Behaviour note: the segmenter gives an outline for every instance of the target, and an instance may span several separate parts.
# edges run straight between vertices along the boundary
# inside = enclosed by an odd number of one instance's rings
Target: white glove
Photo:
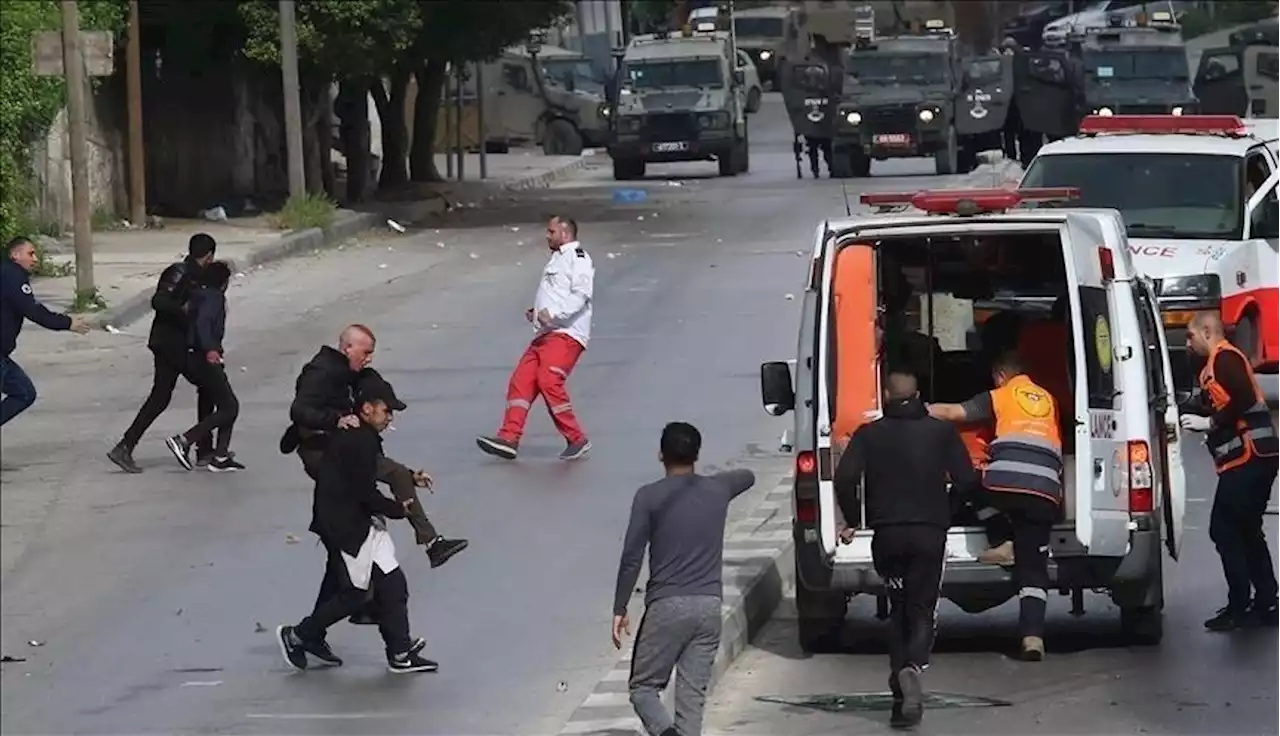
[[[1203,432],[1209,430],[1211,423],[1211,418],[1189,414],[1182,414],[1180,417],[1180,425],[1182,429],[1190,431]]]

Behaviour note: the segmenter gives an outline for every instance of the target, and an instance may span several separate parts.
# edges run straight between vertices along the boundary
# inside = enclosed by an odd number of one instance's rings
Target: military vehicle
[[[778,54],[785,40],[785,33],[788,11],[785,7],[768,6],[735,11],[733,17],[733,24],[736,46],[750,57],[758,72],[761,83],[776,89],[776,75]]]
[[[806,152],[813,178],[820,176],[818,153],[822,153],[830,173],[833,163],[831,143],[834,130],[834,116],[841,96],[847,50],[856,39],[860,9],[853,3],[829,2],[803,2],[789,9],[786,19],[786,38],[778,57],[776,77],[794,133],[793,149],[797,178],[802,178],[801,155]]]
[[[1209,114],[1228,114],[1253,118],[1280,118],[1280,94],[1278,90],[1278,72],[1280,65],[1277,48],[1280,43],[1280,28],[1274,18],[1229,35],[1227,47],[1206,49],[1201,56],[1194,83],[1194,90],[1199,102],[1198,112]]]
[[[1180,27],[1170,19],[1166,22],[1157,22],[1154,17],[1169,14],[1155,13],[1151,25],[1086,29],[1078,51],[1083,70],[1084,115],[1147,114],[1190,114],[1196,110],[1196,99],[1192,89],[1185,45]]]
[[[859,38],[844,67],[843,93],[836,118],[831,162],[832,177],[868,176],[872,160],[932,156],[939,175],[962,173],[976,165],[976,153],[962,157],[955,116],[958,58],[956,39],[943,20],[929,20],[922,35]]]
[[[749,170],[749,151],[744,80],[728,33],[719,32],[684,32],[635,36],[620,58],[617,99],[608,151],[612,159],[615,180],[643,178],[648,163],[716,160],[721,176],[732,176]]]

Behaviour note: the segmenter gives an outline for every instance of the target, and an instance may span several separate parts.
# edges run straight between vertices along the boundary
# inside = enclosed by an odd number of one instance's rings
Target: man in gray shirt
[[[664,428],[660,443],[660,459],[667,471],[663,479],[640,488],[634,498],[617,580],[612,631],[614,648],[621,648],[622,638],[629,633],[628,604],[640,572],[646,545],[649,549],[650,576],[645,595],[646,609],[636,635],[629,684],[631,701],[649,736],[700,736],[704,703],[721,632],[722,572],[723,541],[729,502],[753,486],[755,478],[750,470],[734,470],[710,476],[697,475],[695,468],[701,445],[701,434],[690,424],[675,421]],[[676,669],[674,720],[659,698]]]

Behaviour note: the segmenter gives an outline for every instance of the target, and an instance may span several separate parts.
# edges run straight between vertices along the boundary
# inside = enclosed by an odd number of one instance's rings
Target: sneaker
[[[914,666],[908,666],[898,673],[899,686],[902,692],[901,712],[902,716],[896,728],[913,728],[921,722],[923,711],[923,689],[921,679],[921,671]]]
[[[421,657],[419,653],[411,650],[402,654],[392,656],[388,658],[388,668],[391,673],[435,672],[438,670],[438,663]]]
[[[276,637],[282,655],[286,663],[295,670],[301,671],[307,669],[307,657],[302,642],[297,636],[293,626],[280,625],[276,630]]]
[[[560,455],[561,460],[569,461],[579,459],[587,455],[591,449],[591,444],[589,440],[584,439],[577,442],[570,443]]]
[[[411,655],[420,653],[425,648],[426,642],[424,637],[416,637],[411,644],[411,646],[408,651]]]
[[[1044,643],[1042,637],[1034,636],[1026,636],[1022,638],[1021,653],[1021,657],[1023,661],[1034,662],[1042,661],[1045,651]]]
[[[216,457],[208,462],[207,469],[212,472],[232,472],[246,469],[244,465],[229,455],[224,457]]]
[[[305,653],[315,657],[320,660],[322,664],[334,667],[343,666],[343,660],[333,652],[326,640],[321,640],[316,642],[303,642],[301,645]]]
[[[193,464],[190,455],[191,447],[183,435],[175,435],[166,439],[165,443],[169,450],[183,467],[189,471],[193,469]]]
[[[464,539],[447,539],[441,536],[435,539],[427,546],[426,550],[432,569],[444,564],[455,555],[467,548],[470,543]]]
[[[111,449],[107,454],[108,459],[120,468],[127,473],[136,474],[143,472],[141,468],[137,466],[132,457],[132,450],[122,442]]]
[[[1217,611],[1215,615],[1204,622],[1204,626],[1208,631],[1223,632],[1231,631],[1249,625],[1251,616],[1248,609],[1241,611],[1234,610],[1229,607],[1223,607]]]
[[[1280,609],[1275,602],[1269,604],[1261,604],[1256,601],[1250,606],[1250,614],[1256,625],[1276,627],[1280,623]]]
[[[476,439],[477,444],[480,449],[487,454],[497,457],[510,460],[516,458],[518,453],[518,447],[517,443],[508,441],[495,437],[482,437]]]
[[[978,561],[984,564],[998,565],[1008,567],[1013,566],[1014,562],[1013,545],[1012,541],[1007,541],[1001,544],[983,551],[978,556]]]

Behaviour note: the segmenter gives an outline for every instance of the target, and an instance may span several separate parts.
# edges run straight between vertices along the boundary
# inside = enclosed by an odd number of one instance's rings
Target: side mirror
[[[762,399],[766,412],[773,416],[780,416],[795,408],[795,395],[790,367],[787,362],[779,361],[773,361],[761,364],[761,389]]]
[[[739,68],[734,71],[733,76],[734,83],[739,86],[743,86],[745,83],[745,73],[743,69]]]

